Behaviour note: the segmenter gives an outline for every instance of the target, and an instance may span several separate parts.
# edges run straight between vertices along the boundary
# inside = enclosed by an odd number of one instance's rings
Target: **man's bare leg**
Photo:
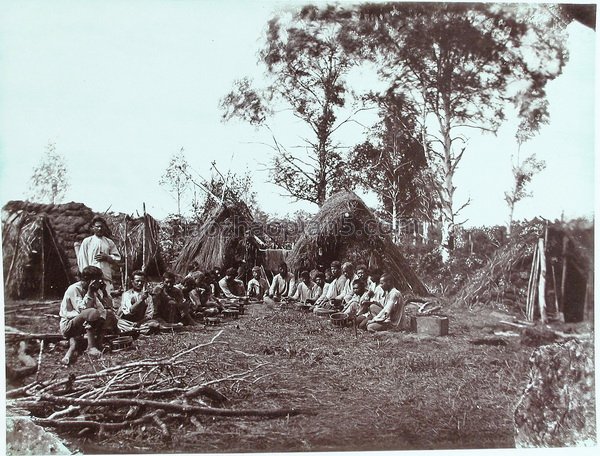
[[[77,342],[75,338],[70,336],[69,341],[69,347],[67,352],[63,358],[62,357],[61,363],[65,365],[69,365],[74,360],[76,356],[76,352]]]
[[[88,329],[86,332],[86,337],[88,342],[88,346],[86,352],[89,356],[96,357],[100,357],[102,354],[97,344],[96,334],[95,334],[93,329]]]

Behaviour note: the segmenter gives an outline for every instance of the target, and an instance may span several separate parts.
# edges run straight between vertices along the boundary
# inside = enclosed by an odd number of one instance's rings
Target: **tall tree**
[[[381,121],[374,127],[371,139],[355,147],[350,155],[349,166],[361,187],[375,191],[387,217],[391,222],[393,235],[397,239],[400,218],[421,215],[423,207],[417,186],[422,184],[419,176],[426,162],[416,126],[418,113],[404,94],[389,90],[383,94],[373,94],[368,97],[378,105]]]
[[[328,7],[322,10],[312,6],[308,6],[292,14],[289,21],[284,21],[284,16],[278,16],[269,20],[265,44],[259,54],[259,61],[266,69],[271,84],[262,91],[254,88],[247,78],[236,83],[233,90],[221,102],[225,121],[236,117],[271,130],[267,122],[280,102],[310,129],[311,135],[305,139],[304,154],[297,148],[292,152],[282,144],[271,131],[275,153],[270,167],[272,181],[285,190],[288,195],[299,200],[306,200],[321,206],[329,194],[345,185],[346,181],[340,149],[334,139],[334,133],[352,117],[338,120],[340,111],[346,104],[347,89],[345,77],[354,63],[344,48],[353,46],[348,29],[341,26],[340,19],[348,15],[341,15],[336,7]]]
[[[34,167],[32,175],[30,179],[30,194],[29,198],[33,201],[44,202],[55,204],[60,202],[69,186],[68,172],[64,156],[56,151],[55,143],[48,143],[45,153],[42,156],[38,165]]]
[[[563,34],[550,26],[551,19],[545,10],[531,6],[444,3],[440,4],[390,3],[386,4],[370,4],[360,7],[353,28],[364,39],[363,56],[378,63],[381,75],[405,89],[421,109],[423,121],[422,137],[428,163],[434,172],[442,226],[442,257],[447,260],[453,245],[453,235],[459,213],[469,202],[462,203],[458,208],[455,199],[455,173],[466,150],[466,131],[473,129],[495,133],[505,119],[505,112],[515,94],[514,88],[527,91],[532,99],[545,99],[545,84],[560,74],[566,59]]]
[[[169,163],[164,173],[159,180],[159,185],[163,186],[171,193],[172,193],[177,204],[177,215],[181,218],[181,203],[184,193],[188,190],[190,185],[189,172],[189,166],[185,156],[183,146],[179,151],[173,154]]]

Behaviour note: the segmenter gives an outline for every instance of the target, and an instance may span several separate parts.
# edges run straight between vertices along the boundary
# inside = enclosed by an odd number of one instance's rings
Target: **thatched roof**
[[[225,205],[215,208],[199,230],[196,236],[189,240],[182,250],[173,267],[175,271],[184,275],[193,261],[197,262],[204,271],[217,267],[230,267],[244,260],[249,267],[260,263],[259,259],[260,255],[259,248],[264,247],[263,241],[259,242],[261,231],[254,222],[249,209],[243,202],[235,205]]]
[[[110,234],[122,256],[123,272],[127,271],[127,276],[136,269],[144,270],[150,278],[159,278],[166,269],[161,250],[159,236],[160,227],[157,221],[147,213],[141,217],[134,218],[126,214],[116,213],[110,213],[104,216],[109,226]]]
[[[76,253],[74,247],[75,243],[80,242],[86,237],[90,235],[89,225],[95,214],[90,208],[81,203],[72,202],[63,204],[51,205],[53,204],[41,204],[24,201],[10,201],[2,208],[2,219],[5,230],[6,221],[15,214],[24,213],[31,215],[46,215],[49,223],[53,230],[55,238],[59,248],[67,261],[67,266],[69,270],[70,281],[73,281],[78,272]]]
[[[403,256],[400,248],[395,245],[380,222],[373,213],[354,192],[344,191],[332,195],[324,204],[307,226],[305,232],[297,242],[288,258],[289,266],[295,270],[308,264],[313,267],[320,263],[327,265],[334,260],[342,261],[347,260],[356,264],[363,262],[371,268],[377,268],[389,272],[394,276],[397,287],[403,291],[422,296],[430,294],[415,274]]]
[[[4,287],[6,295],[15,298],[39,298],[60,297],[70,282],[70,275],[67,261],[58,245],[55,233],[50,225],[46,215],[37,215],[22,211],[18,211],[11,214],[5,213],[3,219],[2,245],[3,253]]]

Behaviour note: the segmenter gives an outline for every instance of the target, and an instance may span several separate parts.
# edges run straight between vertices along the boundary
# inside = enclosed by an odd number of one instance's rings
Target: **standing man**
[[[103,272],[103,279],[106,285],[106,291],[109,293],[114,290],[112,274],[112,264],[119,262],[121,257],[114,242],[110,238],[106,237],[107,227],[106,222],[102,217],[96,216],[92,219],[91,228],[93,235],[85,238],[81,244],[77,257],[79,271],[82,272],[85,267],[90,266],[98,267]]]

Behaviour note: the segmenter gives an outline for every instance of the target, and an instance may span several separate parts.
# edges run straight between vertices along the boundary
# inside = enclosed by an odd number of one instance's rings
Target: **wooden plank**
[[[538,299],[540,314],[540,318],[543,323],[547,322],[546,306],[545,293],[546,271],[546,265],[545,246],[544,239],[540,238],[538,242],[539,260],[540,258],[540,273],[538,285]]]

